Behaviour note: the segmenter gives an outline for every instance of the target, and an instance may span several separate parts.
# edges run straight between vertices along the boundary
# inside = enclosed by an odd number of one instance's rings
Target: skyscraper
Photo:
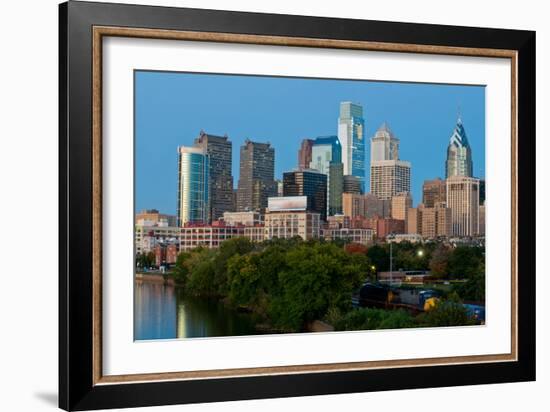
[[[371,162],[387,160],[398,160],[399,140],[396,138],[386,122],[384,122],[375,133],[371,140]]]
[[[327,175],[327,214],[330,215],[341,213],[342,207],[343,177],[343,165],[341,161],[342,156],[340,143],[337,136],[327,136],[325,137],[319,137],[314,140],[311,151],[311,161],[309,167]]]
[[[453,176],[460,176],[473,177],[473,166],[471,150],[462,121],[461,117],[459,116],[455,127],[451,136],[447,151],[446,168],[446,178]]]
[[[300,170],[283,173],[283,187],[284,197],[299,196],[307,196],[307,210],[312,212],[319,213],[322,221],[326,221],[327,215],[327,175],[315,170]]]
[[[210,205],[208,213],[208,221],[216,220],[222,217],[224,212],[233,210],[233,198],[232,155],[232,145],[227,136],[215,136],[201,131],[199,136],[195,140],[195,146],[203,148],[203,149],[209,157],[209,200]]]
[[[351,102],[341,102],[340,107],[340,113],[338,121],[338,135],[342,148],[342,159],[344,175],[350,175],[357,176],[359,179],[362,193],[365,191],[365,155],[364,130],[363,107],[359,104],[355,104]]]
[[[409,208],[412,208],[412,198],[409,192],[403,192],[399,193],[391,197],[391,218],[406,221],[407,217],[407,212]]]
[[[436,179],[424,181],[423,186],[423,195],[422,202],[424,206],[429,208],[434,207],[435,203],[440,202],[446,202],[446,185],[445,181],[437,177]]]
[[[344,175],[343,180],[343,192],[346,193],[361,194],[361,190],[360,181],[358,177],[356,176],[348,175]]]
[[[372,138],[371,143],[370,191],[380,199],[390,200],[394,195],[403,192],[410,192],[410,172],[411,166],[410,162],[399,160],[399,140],[391,131],[386,123],[383,123]]]
[[[277,187],[274,178],[274,169],[275,155],[274,150],[269,143],[260,143],[251,141],[247,138],[240,150],[240,171],[237,194],[237,211],[259,211],[267,208],[267,199],[272,196],[276,196],[277,192]]]
[[[451,235],[456,236],[474,236],[479,234],[479,179],[462,176],[451,176],[446,180],[447,188],[447,207],[451,209]]]
[[[311,162],[312,156],[312,147],[315,140],[309,139],[303,139],[301,143],[300,148],[298,154],[298,169],[308,169]]]
[[[209,158],[204,149],[200,147],[190,147],[180,146],[178,149],[178,197],[177,210],[178,224],[181,226],[188,223],[204,223],[208,221],[209,200],[208,196],[209,166]]]

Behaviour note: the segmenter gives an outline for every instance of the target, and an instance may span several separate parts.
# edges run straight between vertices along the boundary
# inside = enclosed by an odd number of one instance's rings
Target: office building
[[[307,210],[319,214],[322,221],[326,221],[327,213],[327,175],[315,170],[310,169],[283,173],[283,191],[284,195],[283,199],[287,197],[307,196]]]
[[[424,207],[421,211],[422,220],[421,227],[421,234],[424,238],[447,237],[451,235],[452,212],[451,209],[447,208],[445,202],[438,202],[432,207]]]
[[[446,182],[440,178],[436,178],[436,179],[424,181],[423,186],[423,193],[422,202],[424,206],[429,208],[434,207],[435,203],[440,202],[446,202]]]
[[[178,149],[178,200],[177,207],[178,225],[182,226],[187,223],[206,223],[208,220],[209,206],[209,190],[208,186],[209,178],[209,157],[206,152],[202,147],[190,147],[180,146]]]
[[[147,224],[143,222],[149,222],[149,225],[165,226],[169,226],[173,227],[177,226],[177,215],[161,214],[157,209],[145,209],[135,215],[136,224]]]
[[[406,227],[406,233],[411,234],[422,234],[422,204],[415,208],[410,207],[407,212]]]
[[[345,216],[354,217],[361,216],[369,218],[376,217],[390,217],[390,209],[391,203],[387,200],[382,200],[370,193],[362,195],[363,194],[343,193],[343,213]]]
[[[383,123],[371,139],[371,155],[370,178],[370,192],[381,199],[390,199],[398,193],[406,192],[410,192],[410,176],[411,166],[410,162],[399,160],[399,140],[391,131],[386,123]]]
[[[410,192],[411,187],[410,182],[411,178],[410,174],[411,166],[410,162],[395,160],[388,160],[384,161],[376,161],[371,164],[370,188],[372,193],[381,199],[386,199],[390,200],[396,194],[404,192]]]
[[[406,221],[407,217],[407,212],[409,208],[412,208],[412,198],[409,192],[403,192],[399,193],[391,197],[391,217],[394,219],[402,220]]]
[[[485,204],[479,206],[479,235],[485,236],[485,227],[486,223],[485,214],[486,207]]]
[[[296,196],[292,197],[279,197],[269,198],[265,218],[264,239],[271,239],[276,238],[289,239],[298,236],[305,240],[319,238],[320,234],[320,213],[308,212],[308,200],[306,196]]]
[[[223,241],[236,237],[240,237],[244,236],[244,226],[230,226],[217,222],[211,225],[189,224],[181,228],[180,245],[180,251],[186,251],[201,247],[212,249],[213,248],[218,248]]]
[[[325,137],[319,137],[314,140],[311,151],[311,157],[310,168],[327,175],[327,215],[332,215],[341,213],[342,209],[343,175],[343,168],[341,146],[337,136],[327,136]]]
[[[467,137],[466,132],[463,125],[462,120],[459,115],[457,123],[451,135],[447,151],[446,168],[446,178],[456,176],[473,177],[473,165],[471,149]]]
[[[233,193],[232,158],[232,145],[227,136],[217,136],[201,131],[199,136],[195,140],[195,146],[203,149],[209,158],[209,178],[208,182],[209,192],[209,202],[208,221],[216,220],[222,217],[224,212],[233,210],[233,201],[232,197]]]
[[[263,223],[263,216],[261,213],[253,211],[249,211],[245,212],[225,212],[223,216],[223,220],[226,225],[231,226],[240,226],[238,225],[247,226],[252,226]]]
[[[350,175],[344,175],[343,178],[343,192],[346,193],[361,194],[361,183],[358,177]]]
[[[338,138],[342,147],[342,155],[343,171],[344,175],[351,175],[356,176],[359,180],[361,193],[365,192],[365,149],[363,108],[360,104],[356,104],[351,102],[341,102],[338,123]]]
[[[178,244],[181,232],[179,227],[173,226],[161,226],[153,224],[149,221],[143,221],[142,219],[141,223],[137,223],[134,228],[134,236],[135,250],[136,254],[147,253],[153,251],[156,246],[160,244]]]
[[[301,143],[300,148],[298,152],[298,169],[302,170],[303,169],[309,169],[312,158],[312,147],[315,140],[309,139],[303,139]]]
[[[390,160],[399,160],[399,139],[396,138],[385,121],[379,128],[371,139],[371,162]]]
[[[261,211],[267,207],[267,199],[272,196],[276,196],[277,192],[277,188],[274,178],[274,173],[275,155],[274,150],[269,143],[259,143],[251,141],[248,138],[240,150],[240,174],[238,183],[237,200],[237,211]]]
[[[461,237],[479,235],[479,179],[462,176],[452,176],[447,179],[447,207],[451,209],[451,235]]]
[[[376,235],[376,231],[374,229],[366,228],[329,228],[323,230],[323,235],[324,239],[331,241],[342,240],[346,242],[355,243],[366,245],[372,244]]]

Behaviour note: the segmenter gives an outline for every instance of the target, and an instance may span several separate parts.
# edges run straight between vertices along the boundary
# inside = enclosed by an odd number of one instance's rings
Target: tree
[[[430,271],[432,276],[437,277],[443,277],[448,275],[448,264],[449,260],[450,252],[449,248],[442,244],[439,244],[432,254],[429,264]]]
[[[412,315],[402,309],[396,310],[387,310],[372,308],[363,308],[349,312],[340,318],[335,324],[335,330],[363,330],[386,329],[396,329],[407,328],[417,326]]]
[[[485,302],[485,262],[480,262],[477,268],[469,273],[466,282],[453,286],[453,290],[464,300],[479,302]]]
[[[448,273],[454,278],[462,279],[474,274],[480,263],[484,260],[482,248],[467,246],[457,246],[452,252],[448,261]]]
[[[349,254],[361,254],[366,255],[368,249],[365,245],[358,243],[349,243],[344,246],[344,250]]]
[[[190,270],[189,265],[189,260],[191,256],[191,253],[185,252],[180,252],[177,257],[175,265],[173,271],[173,275],[176,281],[181,283],[185,283]]]
[[[367,256],[375,267],[377,271],[385,271],[389,269],[389,252],[385,248],[380,245],[374,245],[369,248],[367,252]]]

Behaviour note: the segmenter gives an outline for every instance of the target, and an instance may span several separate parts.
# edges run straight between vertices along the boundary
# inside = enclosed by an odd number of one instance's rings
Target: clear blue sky
[[[370,138],[385,120],[400,140],[400,159],[412,162],[411,181],[414,205],[421,201],[422,184],[424,180],[443,176],[447,145],[456,122],[459,107],[473,154],[474,175],[482,178],[485,174],[485,88],[481,86],[467,86],[292,78],[137,71],[135,77],[135,162],[136,211],[146,208],[155,208],[165,213],[175,214],[177,190],[177,146],[191,145],[201,130],[218,135],[227,134],[233,143],[233,168],[234,186],[237,187],[239,171],[239,149],[246,138],[260,142],[268,141],[275,147],[275,176],[280,179],[283,172],[297,167],[297,153],[302,138],[337,134],[340,101],[352,101],[363,105],[366,134],[367,183],[369,179],[370,155]]]

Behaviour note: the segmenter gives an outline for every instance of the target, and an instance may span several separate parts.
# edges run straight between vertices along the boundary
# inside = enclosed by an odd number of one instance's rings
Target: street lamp
[[[419,251],[418,249],[417,255],[418,257],[422,257],[424,254],[424,252],[421,248]]]

